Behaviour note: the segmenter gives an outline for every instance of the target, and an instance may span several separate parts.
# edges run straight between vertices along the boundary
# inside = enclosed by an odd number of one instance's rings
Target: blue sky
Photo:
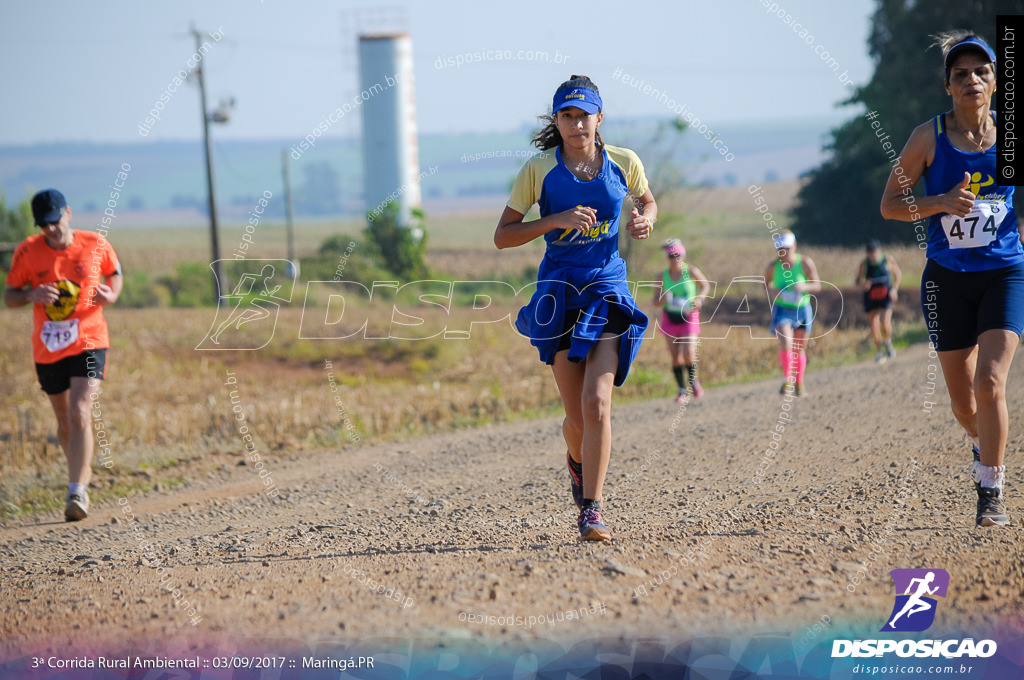
[[[222,30],[224,37],[204,58],[210,104],[230,95],[238,102],[230,123],[215,129],[219,139],[299,138],[358,91],[355,34],[359,27],[405,29],[413,38],[417,116],[420,132],[506,131],[532,125],[549,103],[555,86],[574,72],[589,75],[600,86],[607,116],[673,116],[659,100],[642,91],[641,79],[710,123],[820,117],[844,118],[835,105],[851,93],[821,56],[825,51],[854,84],[866,82],[873,68],[865,47],[874,1],[765,0],[590,2],[519,0],[499,4],[456,0],[419,0],[390,11],[362,2],[315,0],[229,0],[217,3],[186,0],[162,3],[0,0],[0,86],[5,102],[0,111],[0,144],[70,141],[125,142],[200,138],[198,90],[189,84],[176,91],[146,139],[139,136],[138,126],[195,49],[187,30],[191,21],[204,31]],[[446,66],[446,58],[497,51],[515,58]],[[327,133],[331,136],[359,135],[359,116],[349,116]],[[616,69],[631,76],[637,88],[612,77]],[[549,53],[549,62],[526,59],[528,51]],[[557,50],[564,63],[551,63]],[[766,4],[781,8],[771,15]]]

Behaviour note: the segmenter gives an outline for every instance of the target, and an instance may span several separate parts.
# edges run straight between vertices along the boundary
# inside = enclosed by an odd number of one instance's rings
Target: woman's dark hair
[[[545,125],[531,140],[534,145],[542,151],[547,150],[560,146],[563,140],[556,126],[554,113],[538,117]],[[579,87],[591,89],[599,94],[598,87],[585,75],[572,75],[569,80],[562,83],[556,89],[556,93],[564,88]],[[596,133],[596,143],[599,149],[604,146],[600,133]]]
[[[965,40],[972,39],[983,40],[980,36],[972,31],[964,29],[956,29],[949,31],[936,34],[931,36],[934,41],[932,44],[940,48],[942,52],[944,62],[951,49],[956,45]],[[948,85],[952,64],[950,64],[945,67],[945,83]],[[974,50],[988,58],[980,48]]]

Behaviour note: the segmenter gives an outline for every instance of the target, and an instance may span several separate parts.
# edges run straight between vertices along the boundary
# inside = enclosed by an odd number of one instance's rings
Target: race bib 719
[[[51,352],[57,352],[71,345],[79,339],[79,319],[72,319],[61,321],[45,321],[42,329],[40,333],[40,339],[45,347]]]

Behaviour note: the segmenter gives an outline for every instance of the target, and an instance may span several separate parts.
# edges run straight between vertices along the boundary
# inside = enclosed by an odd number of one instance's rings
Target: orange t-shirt
[[[12,266],[6,281],[8,286],[20,288],[52,284],[58,288],[60,297],[51,305],[34,304],[33,353],[35,363],[49,364],[91,349],[109,348],[109,339],[107,326],[101,307],[93,302],[96,286],[100,281],[100,275],[107,277],[120,272],[120,266],[115,252],[109,242],[97,232],[74,230],[72,244],[64,250],[56,250],[50,247],[42,234],[33,235],[20,244],[13,255]]]

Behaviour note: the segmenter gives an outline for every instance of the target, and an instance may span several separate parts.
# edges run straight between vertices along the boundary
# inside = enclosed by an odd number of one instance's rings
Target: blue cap
[[[58,222],[62,218],[64,210],[67,205],[65,198],[62,193],[55,189],[49,189],[38,192],[33,198],[31,204],[34,219],[37,226]]]
[[[996,54],[989,45],[982,40],[977,38],[970,38],[962,41],[950,48],[945,58],[944,63],[947,70],[951,68],[954,58],[966,49],[970,49],[983,52],[994,65],[996,62]]]
[[[552,107],[552,114],[565,107],[576,107],[590,114],[594,114],[602,111],[603,105],[601,97],[595,90],[583,87],[569,87],[558,90],[554,95]]]

